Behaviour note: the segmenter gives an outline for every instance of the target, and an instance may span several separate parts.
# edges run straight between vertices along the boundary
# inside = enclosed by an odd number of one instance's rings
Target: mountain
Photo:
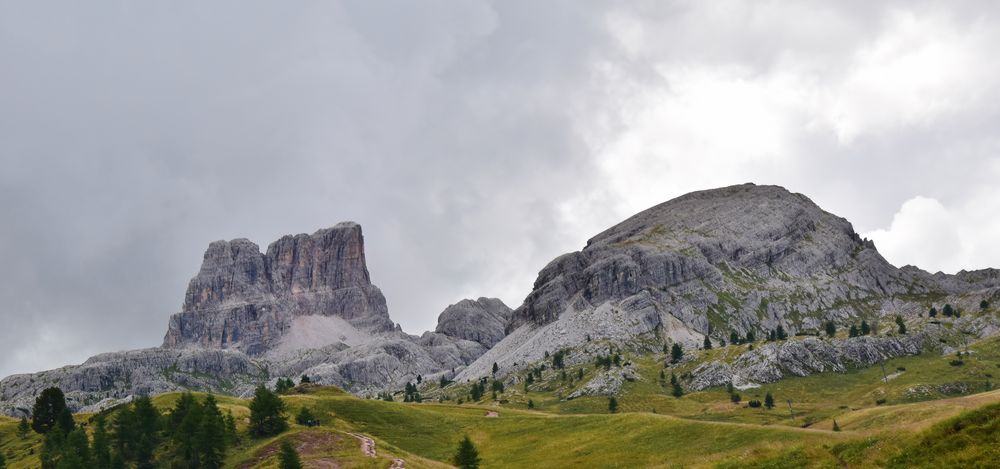
[[[788,334],[817,334],[829,320],[844,328],[863,319],[875,324],[890,322],[897,313],[913,317],[925,311],[932,300],[947,299],[957,306],[976,309],[981,297],[996,298],[1000,279],[995,270],[932,275],[914,267],[896,268],[885,260],[870,241],[861,238],[847,220],[826,212],[806,197],[780,187],[747,184],[690,193],[648,209],[592,237],[582,250],[559,256],[542,269],[524,303],[514,310],[505,338],[458,376],[463,380],[486,375],[494,362],[505,372],[519,370],[557,350],[585,346],[592,341],[608,340],[615,343],[655,350],[664,342],[678,342],[689,348],[700,348],[705,337],[716,343],[752,334],[759,339],[781,326]]]
[[[401,387],[418,376],[452,375],[482,354],[501,337],[511,310],[498,299],[465,300],[444,310],[437,331],[415,336],[406,334],[391,320],[383,293],[370,281],[361,226],[349,221],[314,233],[282,237],[263,252],[246,238],[210,243],[198,273],[190,282],[180,312],[170,317],[162,347],[97,355],[81,364],[38,373],[16,375],[0,380],[0,414],[26,414],[39,390],[56,385],[64,390],[72,409],[98,408],[142,395],[189,389],[244,395],[261,383],[274,382],[277,378],[307,375],[315,382],[335,385],[361,394],[373,394],[385,388]]]

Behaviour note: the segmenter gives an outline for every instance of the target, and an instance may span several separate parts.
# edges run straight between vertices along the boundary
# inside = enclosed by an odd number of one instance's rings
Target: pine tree
[[[676,374],[672,372],[670,380],[670,384],[673,386],[675,386],[678,384],[678,380]]]
[[[674,382],[672,385],[672,395],[677,398],[679,398],[683,396],[683,391],[679,382]]]
[[[318,424],[317,420],[308,407],[303,407],[296,416],[296,424],[312,427]]]
[[[931,307],[928,314],[930,315],[928,316],[932,318],[936,317],[938,311],[937,310],[935,307]]]
[[[767,409],[772,409],[774,406],[774,400],[773,396],[771,392],[767,392],[765,397],[765,401],[764,404]]]
[[[478,469],[481,461],[477,450],[470,438],[466,435],[460,443],[457,451],[453,459],[454,465],[461,469]]]
[[[954,309],[950,304],[946,304],[943,309],[943,313],[945,317],[950,317],[954,315]]]
[[[671,348],[671,363],[678,363],[683,357],[683,349],[679,343],[674,343]]]
[[[535,407],[533,401],[534,400],[529,399],[527,405],[527,406],[529,409],[533,409]]]
[[[664,381],[665,381],[665,374],[664,370],[661,369],[660,371],[659,378],[661,382]]]
[[[834,337],[836,333],[836,327],[833,321],[827,321],[827,322],[825,326],[825,331],[828,337]]]
[[[422,382],[422,377],[421,375],[417,375],[416,380],[417,384],[421,384]]]
[[[858,337],[859,333],[858,329],[856,325],[852,324],[849,330],[849,337],[853,338],[854,337]]]
[[[6,461],[4,456],[1,452],[0,454],[0,469],[6,469],[7,465],[6,466]]]
[[[300,384],[310,384],[311,382],[311,378],[307,375],[302,375],[300,379]]]
[[[18,425],[17,430],[17,434],[20,439],[23,439],[27,437],[28,433],[31,429],[30,425],[25,417],[22,416]]]
[[[980,307],[982,310],[986,310],[987,309],[990,307],[990,303],[986,300],[982,300],[980,303]]]
[[[776,336],[778,340],[786,340],[788,336],[786,332],[783,327],[784,326],[778,325],[776,331]]]
[[[224,419],[218,408],[214,396],[210,394],[206,398],[202,408],[202,413],[201,423],[197,435],[197,450],[202,467],[206,469],[218,469],[222,467],[224,461],[226,446],[226,432]]]
[[[861,324],[861,335],[869,335],[871,332],[871,328],[869,324],[864,320],[863,320]]]
[[[616,413],[618,409],[618,404],[617,399],[613,396],[609,398],[608,407],[608,409],[610,413]]]
[[[498,372],[499,368],[497,363],[495,361],[492,366],[492,373],[494,376]]]
[[[37,397],[32,410],[32,417],[31,428],[36,432],[42,434],[46,434],[58,425],[60,416],[66,408],[65,396],[59,387],[51,387],[46,389]]]
[[[136,399],[133,405],[135,418],[135,425],[136,433],[133,437],[135,442],[134,449],[134,460],[136,464],[136,469],[151,469],[155,467],[154,452],[159,443],[159,425],[161,416],[148,396],[143,396]]]
[[[731,381],[730,381],[726,383],[726,390],[728,394],[733,394],[734,390],[734,387]]]
[[[92,452],[96,469],[110,469],[111,465],[111,456],[109,436],[108,437],[106,419],[104,414],[98,414],[94,421],[95,428],[93,436],[92,448]]]
[[[287,408],[279,396],[267,389],[265,386],[261,385],[255,390],[255,394],[249,405],[251,411],[249,428],[250,434],[256,437],[263,437],[276,435],[286,430],[287,426],[284,413]]]
[[[703,347],[706,350],[712,349],[712,344],[708,335],[704,336]]]
[[[740,336],[739,335],[736,331],[732,331],[730,335],[730,343],[734,345],[738,345],[740,340]]]
[[[897,315],[895,319],[895,321],[898,327],[898,330],[899,334],[905,334],[907,333],[907,329],[902,317]]]
[[[286,440],[281,443],[279,458],[279,469],[302,469],[303,467],[299,455],[297,451],[290,441]]]
[[[748,331],[746,335],[746,338],[745,342],[748,343],[753,343],[755,340],[755,336],[753,331]]]
[[[224,420],[226,433],[227,446],[235,446],[239,440],[239,436],[236,425],[236,420],[230,409],[227,413]]]

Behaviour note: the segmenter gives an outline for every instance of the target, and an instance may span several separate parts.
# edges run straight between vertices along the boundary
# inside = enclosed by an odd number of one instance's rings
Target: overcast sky
[[[442,308],[465,297],[497,296],[515,308],[528,292],[538,270],[560,253],[580,249],[590,236],[642,209],[690,191],[744,182],[779,184],[807,195],[826,209],[847,218],[892,262],[947,272],[1000,265],[1000,59],[1000,15],[994,2],[709,1],[612,3],[567,1],[266,2],[0,1],[0,376],[76,363],[97,352],[157,346],[211,240],[248,237],[264,248],[283,234],[314,231],[348,219],[363,224],[372,279],[386,293],[392,318],[413,334],[433,327]]]

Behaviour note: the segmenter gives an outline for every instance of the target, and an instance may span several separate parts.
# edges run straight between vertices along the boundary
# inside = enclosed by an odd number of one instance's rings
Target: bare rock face
[[[488,349],[497,343],[506,335],[505,330],[513,311],[500,300],[495,298],[480,298],[477,300],[465,299],[455,304],[448,306],[439,316],[436,332],[450,336],[479,343]]]
[[[348,222],[308,235],[286,236],[268,246],[267,254],[262,254],[254,243],[244,239],[212,242],[206,253],[198,275],[191,280],[181,312],[171,317],[163,345],[167,348],[200,347],[237,349],[256,356],[274,347],[298,316],[335,316],[345,320],[353,327],[369,333],[389,332],[394,329],[381,291],[371,283],[365,261],[363,236],[360,225]]]
[[[458,376],[460,380],[484,376],[494,361],[502,367],[528,363],[561,348],[578,346],[595,337],[638,346],[649,340],[684,343],[688,348],[699,346],[706,335],[716,342],[729,339],[731,332],[743,337],[751,332],[760,339],[779,326],[790,334],[817,332],[828,319],[843,328],[864,318],[873,323],[888,315],[917,316],[931,301],[945,297],[956,304],[978,303],[980,297],[997,297],[1000,275],[994,270],[933,275],[913,267],[897,268],[888,263],[868,240],[862,239],[847,220],[824,211],[806,197],[778,187],[747,184],[687,194],[644,211],[591,238],[582,250],[557,257],[541,270],[530,293],[512,315],[505,338]]]

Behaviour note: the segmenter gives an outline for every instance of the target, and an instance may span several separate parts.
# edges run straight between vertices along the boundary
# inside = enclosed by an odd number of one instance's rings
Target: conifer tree
[[[498,372],[499,368],[497,363],[495,361],[492,366],[492,374],[494,375]]]
[[[784,326],[778,325],[776,331],[776,336],[778,340],[786,340],[788,336],[786,332],[783,327]]]
[[[753,331],[752,330],[747,332],[745,342],[748,343],[753,343],[755,340],[755,336]]]
[[[895,319],[895,321],[898,327],[898,330],[899,334],[905,334],[907,333],[907,329],[902,317],[897,315]]]
[[[251,411],[249,428],[250,434],[256,437],[261,437],[277,435],[287,429],[287,423],[285,420],[285,414],[286,406],[279,396],[267,389],[265,386],[261,385],[255,390],[255,394],[249,405]]]
[[[60,417],[66,409],[65,397],[61,389],[57,387],[51,387],[42,391],[40,395],[37,397],[32,410],[32,419],[31,426],[34,431],[41,434],[46,434],[58,425]]]
[[[671,363],[678,363],[683,357],[683,349],[679,343],[674,343],[671,348]]]
[[[197,435],[197,449],[201,466],[206,469],[220,469],[224,461],[226,445],[226,432],[224,418],[218,408],[214,396],[210,394],[206,398],[201,410],[201,420]]]
[[[954,308],[949,304],[945,304],[943,311],[944,316],[948,317],[952,317],[954,314]]]
[[[310,426],[308,427],[316,426],[318,423],[315,417],[311,411],[308,407],[303,407],[296,416],[296,421],[299,425]]]
[[[533,401],[534,400],[529,399],[527,403],[527,407],[530,409],[532,409],[535,407]]]
[[[302,469],[303,467],[299,455],[297,451],[290,441],[286,440],[281,443],[279,458],[279,469]]]
[[[478,469],[481,462],[478,451],[470,438],[466,435],[460,443],[457,451],[453,459],[453,463],[460,469]]]
[[[93,436],[92,448],[92,452],[96,469],[110,469],[111,465],[111,454],[109,436],[107,432],[107,424],[105,414],[98,414],[95,419],[94,424],[95,428]]]
[[[858,329],[856,325],[852,324],[849,330],[849,337],[858,337],[859,333]]]
[[[869,324],[864,320],[862,320],[861,327],[861,335],[869,335],[871,331],[871,328]]]
[[[708,335],[704,336],[703,347],[706,350],[712,349],[712,344]]]
[[[990,303],[986,300],[982,300],[980,303],[980,306],[981,310],[985,310],[989,308],[990,307]]]
[[[738,345],[740,340],[740,337],[736,331],[732,331],[730,335],[730,343],[734,345]]]
[[[683,396],[683,391],[679,382],[674,382],[672,385],[672,395],[677,398],[679,398]]]
[[[618,404],[617,399],[613,396],[609,398],[608,408],[610,413],[616,413],[618,409]]]
[[[310,384],[311,382],[311,378],[307,375],[302,375],[300,379],[300,384]]]
[[[767,392],[765,397],[765,401],[764,404],[767,409],[772,409],[774,406],[774,400],[773,396],[771,392]]]
[[[0,454],[0,469],[6,469],[7,465],[6,466],[6,461],[4,456],[1,452]]]
[[[929,317],[933,318],[936,317],[938,311],[937,310],[935,307],[931,307],[929,311]]]
[[[825,326],[825,331],[828,337],[834,337],[836,333],[836,327],[833,321],[827,321],[827,322]]]
[[[27,437],[28,433],[31,429],[30,425],[25,417],[22,416],[18,425],[17,430],[18,438],[23,439]]]

